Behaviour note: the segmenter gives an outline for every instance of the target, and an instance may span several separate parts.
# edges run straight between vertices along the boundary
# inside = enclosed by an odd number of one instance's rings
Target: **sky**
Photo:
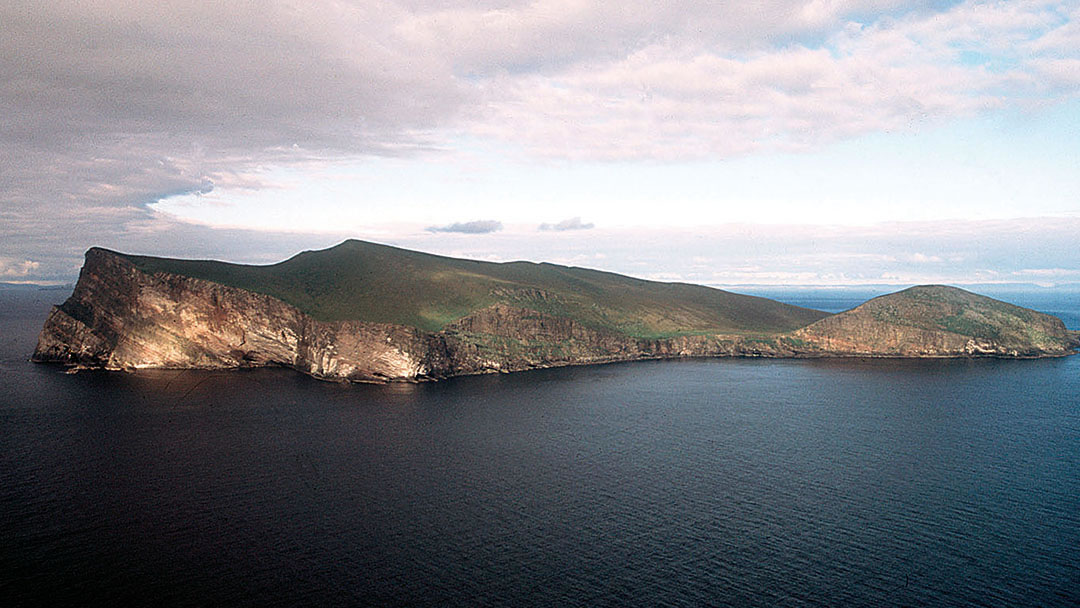
[[[635,1],[339,0],[202,2],[6,1],[0,7],[0,282],[65,283],[75,280],[86,248],[98,245],[132,253],[268,263],[352,237],[472,259],[545,261],[604,269],[650,279],[724,285],[987,283],[1080,284],[1080,40],[1080,1],[770,0],[747,2],[676,0]]]

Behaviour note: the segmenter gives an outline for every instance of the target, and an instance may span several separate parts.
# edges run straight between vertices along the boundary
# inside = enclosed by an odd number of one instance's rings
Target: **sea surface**
[[[0,290],[0,605],[493,606],[1080,606],[1080,357],[1017,361],[781,360],[733,359],[628,363],[465,378],[430,384],[346,385],[316,381],[291,371],[78,373],[26,362],[50,304],[64,300],[65,292]],[[1080,329],[1080,300],[1036,294],[1023,304],[1058,313]],[[836,295],[800,292],[772,297],[837,310],[855,305]]]

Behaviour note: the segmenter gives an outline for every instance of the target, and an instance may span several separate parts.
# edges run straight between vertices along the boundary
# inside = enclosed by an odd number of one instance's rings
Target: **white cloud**
[[[585,2],[577,0],[482,0],[461,6],[442,0],[337,1],[238,3],[171,1],[148,3],[8,0],[0,9],[0,254],[14,260],[39,259],[41,277],[69,273],[87,246],[111,242],[138,242],[153,225],[162,249],[184,250],[193,228],[163,218],[147,206],[166,196],[228,186],[259,190],[265,167],[295,167],[314,162],[374,155],[431,157],[465,139],[494,139],[539,155],[564,159],[651,159],[724,158],[768,150],[801,150],[864,133],[906,129],[1009,105],[1049,103],[1074,96],[1080,88],[1080,10],[1073,1],[964,2],[943,8],[929,0],[711,2],[704,0]],[[361,190],[354,206],[368,212]]]
[[[7,278],[23,278],[29,276],[41,266],[40,262],[29,260],[20,260],[0,257],[0,277]]]
[[[911,129],[927,121],[940,121],[1044,97],[1050,79],[1060,93],[1075,95],[1080,89],[1074,63],[1080,60],[1080,47],[1061,44],[1076,34],[1060,32],[1074,25],[1063,20],[1052,2],[966,2],[941,13],[916,12],[897,19],[884,19],[864,25],[852,23],[830,35],[820,47],[798,44],[733,52],[689,38],[674,38],[639,47],[620,58],[592,58],[561,69],[503,78],[491,87],[490,113],[475,128],[480,132],[522,143],[540,155],[576,158],[660,158],[727,157],[765,150],[801,149],[869,132]],[[846,3],[822,2],[808,4],[812,11],[833,11]]]
[[[1063,89],[1071,94],[1080,88],[1080,59],[1049,59],[1033,63],[1033,66],[1048,85],[1056,89]]]
[[[1034,269],[1027,268],[1011,272],[1013,276],[1022,277],[1057,278],[1063,278],[1067,277],[1076,279],[1080,279],[1080,269],[1050,268],[1040,268]]]

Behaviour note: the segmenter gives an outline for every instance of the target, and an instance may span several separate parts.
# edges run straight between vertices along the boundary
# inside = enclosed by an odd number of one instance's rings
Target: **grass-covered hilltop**
[[[1017,357],[1035,357],[1050,354],[1066,354],[1080,345],[1080,332],[1068,332],[1061,320],[1053,316],[1010,304],[954,287],[939,285],[923,285],[873,299],[848,311],[827,317],[794,333],[830,353],[888,356],[933,356],[958,350],[972,356],[983,354]]]
[[[198,278],[275,297],[322,321],[357,320],[404,325],[435,332],[458,320],[498,303],[573,320],[593,329],[613,331],[630,337],[654,338],[693,334],[741,332],[785,332],[797,329],[828,315],[824,312],[787,305],[768,299],[732,293],[698,285],[646,281],[612,273],[546,263],[519,262],[499,263],[451,258],[350,239],[330,249],[303,252],[283,262],[268,267],[123,255],[144,273],[164,272]]]
[[[52,310],[39,339],[33,360],[112,369],[288,366],[321,378],[363,381],[434,379],[458,375],[627,360],[695,356],[828,357],[1034,357],[1067,355],[1080,345],[1080,333],[1068,331],[1057,318],[950,287],[925,285],[878,298],[837,315],[697,285],[647,281],[595,270],[532,262],[495,263],[451,258],[352,240],[325,250],[304,252],[276,265],[261,266],[128,255],[91,248],[72,297]]]

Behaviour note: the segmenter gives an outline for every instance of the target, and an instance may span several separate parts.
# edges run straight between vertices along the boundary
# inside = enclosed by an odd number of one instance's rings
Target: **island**
[[[1056,317],[947,286],[919,286],[876,298],[845,312],[833,314],[699,285],[649,281],[597,270],[533,262],[496,263],[440,256],[350,239],[330,249],[304,252],[277,264],[263,266],[130,255],[98,248],[89,250],[72,296],[49,312],[31,360],[85,368],[131,370],[143,368],[214,369],[285,366],[322,379],[365,382],[436,380],[454,376],[634,360],[688,357],[885,357],[940,358],[971,357],[1026,358],[1066,356],[1080,348],[1080,332],[1071,331]]]

